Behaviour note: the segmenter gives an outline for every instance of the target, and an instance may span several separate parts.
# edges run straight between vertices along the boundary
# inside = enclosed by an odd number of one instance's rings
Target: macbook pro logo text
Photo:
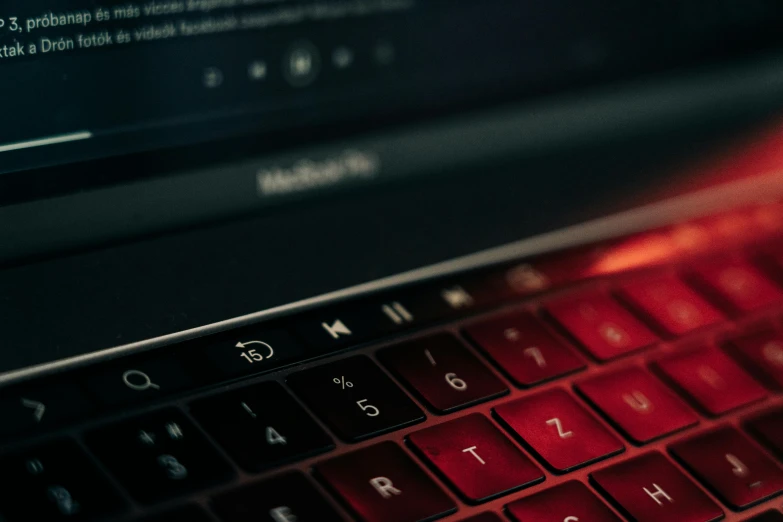
[[[380,173],[380,160],[377,154],[368,151],[352,150],[346,150],[339,154],[319,160],[305,158],[297,161],[292,166],[278,166],[260,169],[257,174],[257,187],[260,195],[264,197],[294,194],[300,192],[336,186],[341,184],[372,179]]]

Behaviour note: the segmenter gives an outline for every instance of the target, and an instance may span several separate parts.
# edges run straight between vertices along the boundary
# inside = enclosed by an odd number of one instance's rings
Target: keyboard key
[[[679,336],[701,328],[713,325],[722,321],[725,317],[708,302],[672,273],[647,279],[631,282],[622,286],[621,291],[625,299],[651,319],[656,325],[666,333],[673,336]]]
[[[467,328],[466,333],[481,348],[520,386],[531,386],[581,370],[586,364],[560,341],[539,321],[532,314],[522,313],[493,318],[474,324]]]
[[[341,438],[347,441],[357,441],[412,424],[423,421],[424,416],[420,409],[368,358],[363,356],[356,356],[290,375],[287,381],[292,388],[335,432]]]
[[[599,361],[605,361],[646,347],[656,342],[657,338],[650,330],[607,294],[597,293],[567,298],[548,303],[545,309],[565,328]]]
[[[783,522],[783,515],[779,511],[771,510],[765,512],[750,519],[747,519],[746,522]]]
[[[154,515],[135,520],[135,522],[212,522],[213,519],[208,516],[201,508],[195,505],[189,505],[167,511]]]
[[[508,388],[471,353],[460,341],[448,334],[440,334],[391,347],[380,352],[379,357],[382,363],[400,378],[436,412],[443,413],[452,411],[508,393]]]
[[[105,406],[110,407],[148,400],[154,400],[181,390],[195,386],[196,382],[179,361],[169,354],[124,358],[118,362],[96,367],[85,376],[86,386],[93,396]]]
[[[408,440],[429,463],[435,467],[468,501],[474,503],[488,500],[493,497],[531,485],[544,479],[543,473],[504,435],[484,416],[476,413],[411,434]]]
[[[443,516],[456,510],[456,506],[420,468],[394,442],[384,442],[336,458],[316,466],[315,471],[343,500],[363,522],[417,522]]]
[[[569,481],[558,486],[511,503],[507,506],[507,510],[513,520],[520,522],[542,521],[591,522],[620,522],[619,518],[584,485],[576,481]]]
[[[588,413],[564,390],[552,390],[534,396],[513,401],[494,408],[497,416],[515,433],[551,468],[558,472],[566,472],[621,452],[625,449],[623,444]]]
[[[69,382],[61,379],[35,381],[12,387],[4,391],[0,396],[0,435],[9,435],[23,433],[41,433],[46,432],[59,425],[87,415],[95,410],[95,405],[74,381]]]
[[[9,522],[85,520],[118,512],[124,507],[124,502],[82,450],[73,441],[59,441],[0,458],[0,520]]]
[[[631,368],[591,379],[578,384],[577,389],[591,402],[595,405],[633,441],[639,443],[646,443],[695,424],[699,421],[694,413],[659,381],[647,372],[638,368]]]
[[[783,460],[783,410],[778,409],[765,414],[752,420],[747,423],[747,428],[755,438],[776,454],[778,458]]]
[[[193,347],[188,349],[192,353],[191,360],[201,362],[201,372],[209,382],[217,381],[245,375],[250,375],[278,368],[304,358],[308,355],[304,347],[283,330],[254,327],[233,330],[204,338],[195,342]]]
[[[724,427],[717,430],[674,445],[671,449],[672,453],[690,469],[704,483],[718,494],[723,502],[735,509],[743,509],[783,491],[783,470],[745,437],[732,427]]]
[[[767,330],[732,340],[730,347],[731,354],[746,367],[752,370],[754,374],[761,378],[765,384],[772,388],[777,389],[783,388],[783,335],[777,331]]]
[[[290,473],[267,480],[240,487],[221,494],[212,501],[212,507],[222,522],[339,522],[343,520],[317,491],[313,485],[300,473]]]
[[[656,367],[669,379],[675,383],[703,409],[711,415],[720,415],[734,409],[763,399],[767,394],[763,387],[746,373],[727,356],[718,350],[707,348],[697,350],[665,359],[656,363]]]
[[[600,490],[611,498],[633,520],[639,522],[659,522],[663,520],[675,520],[679,522],[707,522],[717,520],[723,517],[723,512],[714,502],[662,455],[658,453],[649,453],[591,474],[591,478]]]
[[[283,388],[279,383],[267,382],[225,393],[196,402],[190,408],[196,419],[242,468],[248,471],[255,472],[298,459],[324,452],[334,447],[333,442],[315,422]]]
[[[746,260],[723,260],[696,267],[693,271],[695,281],[731,312],[751,312],[772,306],[783,302],[783,291]]]
[[[185,493],[223,481],[233,475],[229,466],[219,455],[215,449],[185,416],[177,410],[166,409],[88,433],[86,437],[87,445],[139,502],[147,503]]]

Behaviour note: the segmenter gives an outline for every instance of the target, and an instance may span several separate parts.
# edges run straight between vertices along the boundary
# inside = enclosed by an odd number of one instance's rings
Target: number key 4
[[[332,441],[314,421],[278,383],[267,382],[236,390],[198,401],[190,407],[195,417],[226,450],[239,465],[246,470],[253,472],[326,451],[333,447]]]

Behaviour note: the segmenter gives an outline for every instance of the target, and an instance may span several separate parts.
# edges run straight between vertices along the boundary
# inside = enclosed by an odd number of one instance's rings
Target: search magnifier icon
[[[129,388],[135,391],[144,391],[150,389],[160,390],[160,386],[152,382],[150,378],[146,373],[136,370],[129,370],[124,372],[122,378],[125,385]]]

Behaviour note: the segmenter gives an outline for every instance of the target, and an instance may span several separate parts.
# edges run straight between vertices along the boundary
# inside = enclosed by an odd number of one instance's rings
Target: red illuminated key
[[[584,368],[584,363],[531,314],[522,313],[495,318],[480,322],[469,327],[466,332],[476,344],[483,348],[518,385],[531,386]]]
[[[747,423],[747,429],[762,443],[776,454],[778,458],[783,459],[783,410],[775,410],[753,420]]]
[[[783,470],[745,437],[732,427],[724,427],[716,431],[696,437],[675,445],[671,449],[672,453],[694,472],[701,481],[717,492],[724,502],[736,509],[742,509],[783,491]]]
[[[656,324],[668,334],[677,336],[720,322],[724,317],[713,306],[674,275],[664,275],[655,278],[632,282],[622,286],[622,293],[627,300],[640,310],[649,316]]]
[[[658,453],[649,453],[593,473],[591,477],[601,491],[610,496],[635,522],[658,522],[662,521],[693,522],[709,522],[723,517],[723,512],[714,502],[662,455]]]
[[[657,341],[656,336],[645,326],[608,295],[599,293],[569,298],[546,304],[546,307],[550,314],[589,350],[599,360],[607,360],[648,346]]]
[[[774,510],[770,510],[765,512],[750,519],[746,519],[746,522],[783,522],[783,515],[778,511]]]
[[[766,384],[776,389],[783,388],[783,335],[773,331],[765,331],[732,340],[732,355],[762,378]]]
[[[416,522],[445,515],[455,510],[455,505],[415,463],[394,442],[385,442],[332,459],[315,467],[316,471],[358,516],[364,522]]]
[[[414,433],[409,436],[410,443],[466,498],[472,502],[480,502],[502,494],[544,480],[544,475],[509,439],[493,426],[489,420],[480,414],[473,414],[462,418]]]
[[[783,302],[783,291],[776,285],[768,279],[755,267],[746,261],[736,260],[725,260],[697,267],[694,271],[695,279],[732,311],[739,312],[750,312]]]
[[[688,407],[659,381],[647,372],[638,368],[632,368],[584,381],[577,385],[578,390],[601,410],[635,442],[645,443],[695,424],[698,418]]]
[[[399,376],[437,412],[448,412],[478,402],[490,399],[508,392],[508,388],[490,371],[464,346],[456,338],[446,334],[442,334],[417,340],[389,348],[380,352],[379,357],[388,368]]]
[[[763,399],[766,395],[764,388],[746,373],[726,355],[714,349],[704,348],[699,350],[676,356],[659,361],[656,365],[664,375],[673,381],[683,390],[700,406],[710,414],[719,415],[747,404]]]
[[[552,390],[535,396],[514,401],[495,408],[496,413],[508,427],[518,435],[551,467],[560,472],[565,472],[623,451],[623,444],[580,406],[568,393],[562,390]]]
[[[619,522],[619,518],[584,485],[576,481],[570,481],[558,486],[514,502],[506,507],[513,520],[520,522],[539,521],[596,522]]]

